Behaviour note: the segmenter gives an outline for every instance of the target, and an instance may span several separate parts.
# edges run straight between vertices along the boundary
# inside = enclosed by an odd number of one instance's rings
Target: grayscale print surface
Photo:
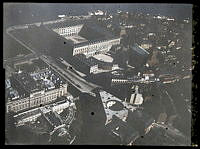
[[[4,3],[3,42],[3,65],[6,71],[5,76],[5,119],[6,117],[5,144],[26,144],[30,145],[39,144],[53,144],[76,145],[85,144],[94,145],[134,145],[185,146],[191,146],[191,115],[192,45],[192,5],[188,4],[101,4],[39,3]]]

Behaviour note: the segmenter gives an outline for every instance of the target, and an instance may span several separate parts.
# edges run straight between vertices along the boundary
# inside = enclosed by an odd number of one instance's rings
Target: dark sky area
[[[53,3],[4,3],[4,27],[21,24],[29,23],[38,22],[42,20],[51,20],[58,17],[56,16],[60,14],[75,15],[86,15],[88,11],[100,9],[105,11],[112,12],[116,12],[118,8],[119,9],[131,12],[131,11],[138,12],[153,14],[159,14],[168,16],[172,16],[180,18],[187,18],[187,17],[191,18],[192,16],[192,5],[190,4],[155,4],[151,3],[147,4],[143,3],[132,3],[110,4],[112,3],[105,4],[101,3],[97,4],[98,3],[86,4],[81,4]]]

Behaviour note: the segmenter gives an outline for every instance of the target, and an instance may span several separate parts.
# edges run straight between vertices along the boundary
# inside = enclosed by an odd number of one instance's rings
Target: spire
[[[18,75],[19,73],[23,73],[22,72],[19,67]]]

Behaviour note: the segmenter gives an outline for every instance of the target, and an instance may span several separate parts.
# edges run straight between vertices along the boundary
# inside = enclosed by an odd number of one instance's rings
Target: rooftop
[[[52,29],[59,28],[72,27],[78,25],[83,25],[83,26],[80,31],[76,34],[76,36],[65,36],[61,35],[68,41],[70,41],[72,42],[74,46],[79,47],[84,45],[93,43],[101,41],[104,41],[116,38],[108,31],[104,28],[100,26],[96,23],[94,23],[94,20],[88,19],[86,20],[67,20],[60,22],[50,24],[46,25],[44,25],[48,28]]]
[[[136,43],[133,47],[132,45],[132,49],[138,53],[142,55],[145,55],[150,53],[148,52],[144,49],[138,45]]]
[[[25,72],[20,72],[22,73],[18,73],[13,76],[18,82],[21,86],[23,88],[29,93],[37,92],[38,91],[42,90],[42,87],[38,84],[37,83],[29,74]],[[19,87],[20,89],[20,86]]]
[[[66,20],[61,22],[61,21],[54,23],[50,24],[46,24],[45,26],[51,29],[58,28],[70,27],[71,26],[81,25],[87,22],[87,20],[74,20],[70,19],[72,20]]]
[[[6,92],[6,98],[9,99],[15,100],[19,98],[19,94],[17,90],[16,90],[11,87],[7,89]]]
[[[30,73],[24,72],[19,72],[11,76],[11,87],[7,89],[9,94],[8,95],[9,98],[9,95],[13,98],[20,96],[28,96],[32,93],[34,93],[40,91],[46,91],[51,90],[57,88],[59,88],[61,85],[66,83],[64,79],[63,79],[54,72],[53,71],[46,68],[47,69],[38,70],[40,71]],[[9,84],[8,82],[7,84]]]
[[[99,55],[94,55],[93,57],[98,60],[100,61],[112,63],[113,62],[113,58],[111,56],[104,54],[97,54]]]
[[[87,42],[87,38],[86,40],[85,38],[78,35],[73,35],[75,36],[65,36],[65,39],[70,40],[74,43],[72,44],[78,44],[83,42]]]
[[[54,112],[51,111],[49,112],[44,115],[45,117],[49,122],[50,123],[55,127],[62,125],[62,123],[60,119]]]
[[[56,88],[61,87],[59,86],[65,83],[65,81],[64,80],[51,70],[47,69],[42,69],[44,70],[41,70],[35,73],[31,73],[30,75],[36,82],[40,82],[43,87],[44,85],[45,90],[55,89]]]
[[[97,64],[97,62],[93,59],[89,57],[90,58],[85,58],[87,57],[83,54],[78,54],[80,55],[75,55],[74,58],[78,59],[80,62],[86,65],[91,67],[92,66],[98,65]],[[77,62],[77,64],[78,64],[78,63]]]

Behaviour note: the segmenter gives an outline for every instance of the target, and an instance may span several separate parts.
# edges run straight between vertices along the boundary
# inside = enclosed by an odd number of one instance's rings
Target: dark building
[[[103,73],[93,74],[89,75],[84,78],[90,82],[94,83],[103,87],[104,88],[109,89],[111,86],[111,76],[110,72],[101,72]]]
[[[82,93],[79,97],[78,104],[80,105],[80,109],[79,110],[81,111],[83,120],[85,120],[87,121],[86,125],[98,125],[100,126],[105,124],[106,118],[106,117],[102,102],[98,94],[97,93],[96,97],[95,97],[87,93]]]
[[[129,52],[128,50],[129,57],[128,64],[132,66],[138,68],[136,67],[140,67],[146,64],[147,60],[147,59],[149,56],[149,52],[148,52],[144,49],[140,47],[138,46],[140,45],[135,44],[134,46],[130,47]]]
[[[106,116],[101,99],[100,99],[99,95],[96,95],[96,97],[94,97],[87,93],[82,93],[80,96],[78,101],[76,101],[77,108],[78,110],[78,114],[80,114],[81,120],[82,122],[80,140],[81,144],[102,144],[104,140],[103,138],[106,132],[105,125],[106,120]]]
[[[78,70],[86,74],[89,74],[94,72],[98,70],[98,65],[97,61],[96,61],[90,57],[91,58],[85,58],[87,57],[83,54],[78,54],[80,55],[75,55],[71,60],[70,62],[71,64],[72,65]]]

